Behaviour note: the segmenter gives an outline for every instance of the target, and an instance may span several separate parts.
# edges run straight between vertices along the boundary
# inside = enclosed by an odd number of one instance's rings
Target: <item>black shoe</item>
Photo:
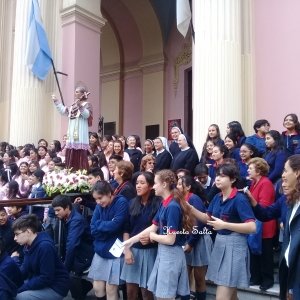
[[[196,299],[196,293],[192,291],[190,291],[190,299],[192,300]]]
[[[262,284],[259,288],[261,289],[259,290],[266,291],[274,286],[272,285],[274,284]]]

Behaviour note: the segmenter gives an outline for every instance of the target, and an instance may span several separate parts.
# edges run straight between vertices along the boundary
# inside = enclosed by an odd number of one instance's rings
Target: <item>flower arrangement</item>
[[[87,171],[86,170],[78,171],[75,173],[71,173],[71,170],[67,169],[62,170],[56,170],[50,173],[46,174],[43,179],[43,186],[48,196],[55,194],[63,194],[72,191],[83,193],[87,193],[91,191],[91,187],[88,183],[88,176],[86,175]]]

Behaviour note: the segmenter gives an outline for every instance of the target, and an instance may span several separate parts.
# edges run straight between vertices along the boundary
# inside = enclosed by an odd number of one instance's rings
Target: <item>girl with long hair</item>
[[[213,140],[214,144],[219,145],[224,145],[224,141],[221,138],[220,130],[218,125],[216,124],[211,124],[208,129],[208,133],[206,139],[206,141],[211,140]]]
[[[104,151],[99,151],[95,152],[95,154],[98,158],[98,163],[103,173],[105,182],[106,181],[109,181],[110,177],[108,166],[108,164],[104,153],[102,152]]]
[[[98,157],[95,155],[89,155],[88,157],[88,161],[89,169],[97,167],[99,167]]]
[[[228,149],[227,158],[231,158],[236,160],[237,162],[241,161],[241,158],[239,154],[240,148],[238,148],[238,138],[234,134],[230,133],[225,137],[225,140],[224,140],[226,148]]]
[[[137,298],[139,287],[141,288],[142,294],[144,300],[153,300],[153,294],[147,290],[147,283],[154,265],[155,260],[157,253],[157,243],[151,243],[148,235],[145,235],[129,249],[125,249],[125,260],[122,272],[121,277],[126,283],[127,287],[127,300],[134,300]],[[136,185],[137,197],[133,199],[129,202],[129,223],[123,236],[124,241],[137,234],[138,234],[152,224],[152,220],[159,208],[161,202],[161,198],[155,195],[153,188],[154,182],[154,177],[153,173],[147,172],[141,172],[136,181]]]
[[[51,142],[49,149],[50,147],[50,151],[55,152],[57,154],[62,151],[62,149],[60,141],[56,140],[53,140],[52,143]]]
[[[90,154],[95,154],[96,151],[100,151],[102,150],[101,148],[98,134],[96,132],[92,132],[92,134],[91,132],[89,137],[90,147]]]
[[[296,114],[289,114],[285,116],[283,123],[283,125],[286,129],[286,131],[282,132],[282,135],[283,143],[287,157],[291,156],[295,153],[295,149],[298,147],[300,138],[300,124],[298,118]]]
[[[214,197],[207,210],[206,214],[197,210],[190,206],[190,210],[197,219],[203,223],[212,226],[217,232],[217,234],[206,276],[206,278],[214,282],[217,286],[216,299],[228,300],[237,299],[237,287],[248,287],[250,278],[249,269],[249,253],[246,235],[256,231],[255,218],[247,198],[243,193],[238,192],[235,186],[236,182],[239,177],[239,169],[233,164],[224,164],[218,166],[216,171],[217,175],[215,183],[222,192]]]
[[[267,162],[270,168],[269,170],[268,177],[272,182],[272,183],[276,183],[280,178],[283,170],[286,157],[281,136],[279,132],[275,130],[270,130],[266,135],[266,147],[267,149],[263,157]]]
[[[122,283],[120,276],[124,260],[122,256],[117,258],[110,253],[109,251],[117,239],[123,241],[123,236],[125,223],[128,217],[128,201],[121,195],[115,195],[113,188],[108,182],[102,181],[98,181],[94,186],[92,192],[94,198],[97,204],[91,221],[91,233],[95,239],[94,243],[95,253],[88,276],[90,278],[94,280],[93,285],[97,299],[104,300],[106,296],[108,300],[113,299],[118,299],[118,285]]]
[[[31,191],[31,187],[28,182],[28,176],[29,172],[28,163],[24,162],[22,162],[19,166],[19,167],[16,174],[13,178],[19,185],[19,190],[18,195],[19,193],[20,198],[27,198],[29,195]]]
[[[129,163],[130,159],[129,154],[126,152],[124,152],[123,145],[121,141],[119,140],[114,140],[113,143],[113,150],[112,155],[120,155],[122,157],[124,161],[128,161]]]
[[[209,140],[205,142],[203,147],[201,159],[200,158],[200,163],[204,163],[208,167],[216,162],[214,160],[212,157],[212,154],[214,146],[216,145],[213,140]]]
[[[226,158],[228,150],[227,149],[224,145],[221,146],[217,145],[213,148],[212,157],[214,159],[215,163],[209,166],[208,170],[208,174],[210,178],[214,181],[216,176],[216,168],[217,166],[222,164],[224,159]]]
[[[158,253],[156,259],[155,264],[147,284],[148,290],[152,292],[159,299],[172,299],[177,295],[186,296],[190,294],[185,255],[183,249],[187,233],[191,232],[195,223],[188,206],[181,192],[176,188],[177,180],[176,175],[170,170],[161,170],[156,173],[154,183],[154,188],[156,196],[160,196],[164,199],[158,211],[154,217],[151,226],[147,228],[140,233],[123,242],[126,250],[141,239],[145,235],[149,236],[150,240],[158,243]]]
[[[194,271],[194,278],[196,286],[196,300],[206,300],[206,287],[205,276],[207,268],[209,264],[212,248],[212,240],[209,234],[209,230],[203,228],[207,225],[198,221],[197,221],[196,225],[190,235],[188,236],[184,251],[186,255],[186,259],[189,276],[191,276],[193,269]],[[195,181],[191,176],[187,175],[179,178],[177,185],[177,189],[183,193],[184,197],[189,204],[194,206],[198,210],[206,214],[206,209],[204,204],[206,200],[205,192],[200,183]]]
[[[232,134],[236,137],[238,141],[236,146],[240,148],[246,141],[246,137],[241,125],[240,122],[236,121],[232,121],[227,124],[226,134]]]

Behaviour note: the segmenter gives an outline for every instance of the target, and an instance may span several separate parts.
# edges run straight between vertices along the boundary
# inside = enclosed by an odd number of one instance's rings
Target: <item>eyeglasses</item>
[[[20,232],[18,233],[13,234],[16,236],[14,237],[17,237],[22,233],[26,232],[26,230]]]

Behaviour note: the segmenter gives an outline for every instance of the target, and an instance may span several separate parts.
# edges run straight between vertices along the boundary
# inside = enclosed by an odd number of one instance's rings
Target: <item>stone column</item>
[[[46,88],[46,81],[38,80],[26,65],[25,60],[25,56],[27,40],[29,11],[31,7],[31,1],[17,0],[16,5],[15,38],[14,43],[13,66],[12,91],[10,115],[10,143],[17,146],[30,142],[36,144],[40,138],[50,139],[50,129],[52,125],[52,115],[49,109],[49,102],[53,105],[49,99],[51,94]],[[43,20],[47,16],[53,16],[58,14],[57,1],[54,0],[46,12],[41,10]],[[48,37],[50,47],[53,55],[54,53],[51,42]],[[50,69],[47,79],[53,76]],[[52,25],[55,25],[55,19],[50,20]],[[43,7],[44,1],[41,1],[41,8]]]
[[[6,0],[2,0],[0,3],[0,58],[1,56],[0,65],[0,79],[1,77],[0,86],[1,93],[0,102],[0,108],[2,120],[2,124],[0,134],[0,141],[9,141],[9,136],[10,114],[9,115],[11,92],[12,74],[11,67],[13,47],[13,33],[14,5],[14,1]]]
[[[242,121],[242,100],[241,77],[241,0],[232,0],[228,1],[218,0],[193,0],[193,20],[195,32],[195,43],[193,49],[193,122],[194,142],[200,155],[207,133],[207,130],[210,124],[215,123],[220,126],[222,137],[224,137],[227,123],[234,120]]]
[[[63,72],[67,73],[68,77],[62,77],[62,87],[64,91],[65,104],[69,106],[74,102],[74,92],[77,82],[83,82],[91,93],[89,99],[93,107],[93,117],[94,115],[93,125],[89,130],[97,132],[98,120],[100,113],[100,41],[101,27],[105,25],[106,20],[102,16],[100,8],[101,4],[101,0],[64,0],[61,12],[62,24],[62,66]],[[62,134],[66,133],[68,118],[62,118]]]

